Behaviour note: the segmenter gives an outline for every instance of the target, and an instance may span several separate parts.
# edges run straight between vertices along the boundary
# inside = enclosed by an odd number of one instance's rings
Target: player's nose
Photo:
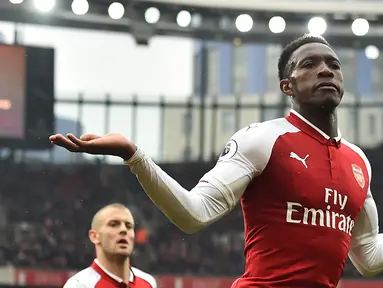
[[[127,229],[125,227],[121,227],[119,234],[122,235],[124,235],[124,237],[127,233]]]
[[[319,67],[318,72],[317,74],[318,78],[334,78],[334,74],[332,70],[330,69],[326,63],[322,63]]]

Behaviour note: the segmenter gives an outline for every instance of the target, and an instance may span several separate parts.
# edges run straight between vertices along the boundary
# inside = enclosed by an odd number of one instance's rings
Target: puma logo
[[[290,158],[291,158],[295,159],[299,161],[307,168],[308,168],[307,163],[306,165],[306,160],[309,156],[309,154],[306,155],[304,159],[303,157],[303,159],[296,154],[297,153],[291,152],[290,154]]]

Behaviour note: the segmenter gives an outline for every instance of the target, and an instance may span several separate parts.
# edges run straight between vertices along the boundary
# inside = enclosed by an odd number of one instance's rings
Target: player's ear
[[[285,94],[289,96],[293,96],[292,85],[291,81],[288,79],[282,79],[280,82],[280,88],[281,92],[283,92]]]
[[[93,244],[99,244],[99,237],[97,231],[93,229],[90,229],[88,233],[88,236],[90,240]]]

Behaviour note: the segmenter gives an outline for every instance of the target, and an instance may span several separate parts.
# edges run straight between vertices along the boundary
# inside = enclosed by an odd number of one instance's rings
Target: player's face
[[[132,215],[128,209],[114,208],[110,208],[103,212],[102,218],[99,230],[97,234],[98,238],[98,243],[103,251],[104,253],[112,255],[119,255],[128,257],[132,254],[134,246],[135,235],[134,226],[134,220]]]
[[[305,105],[327,107],[331,109],[337,107],[340,103],[344,93],[343,76],[339,59],[333,50],[326,45],[318,43],[310,43],[302,46],[296,50],[292,56],[293,65],[293,69],[290,80],[293,99],[299,105]]]

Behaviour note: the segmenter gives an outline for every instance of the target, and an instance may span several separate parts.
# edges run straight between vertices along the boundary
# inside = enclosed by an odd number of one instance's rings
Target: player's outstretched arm
[[[370,189],[369,187],[364,205],[356,221],[355,226],[352,231],[351,246],[349,256],[356,269],[364,276],[366,277],[375,275],[383,271],[383,234],[379,234],[378,219],[377,207],[371,193]],[[369,183],[371,183],[371,167],[367,159],[364,156],[368,170],[370,179]]]
[[[125,162],[136,176],[149,197],[173,223],[186,233],[193,233],[205,227],[224,216],[233,209],[253,178],[263,171],[270,157],[272,146],[264,143],[269,143],[268,138],[263,134],[268,133],[267,128],[244,128],[232,136],[218,160],[214,168],[204,175],[196,186],[189,192],[167,174],[139,149],[131,159]]]
[[[166,173],[147,156],[142,149],[138,148],[124,137],[120,135],[112,134],[104,136],[84,135],[79,139],[70,134],[66,138],[61,135],[55,135],[50,138],[52,143],[65,148],[73,152],[83,152],[93,154],[113,155],[121,157],[137,177],[144,190],[158,208],[176,225],[186,233],[194,233],[220,218],[232,210],[251,181],[256,175],[262,172],[268,161],[273,146],[266,143],[271,143],[264,134],[268,132],[266,128],[256,128],[251,129],[245,128],[236,133],[229,142],[214,168],[206,174],[196,186],[190,191],[185,189]]]

